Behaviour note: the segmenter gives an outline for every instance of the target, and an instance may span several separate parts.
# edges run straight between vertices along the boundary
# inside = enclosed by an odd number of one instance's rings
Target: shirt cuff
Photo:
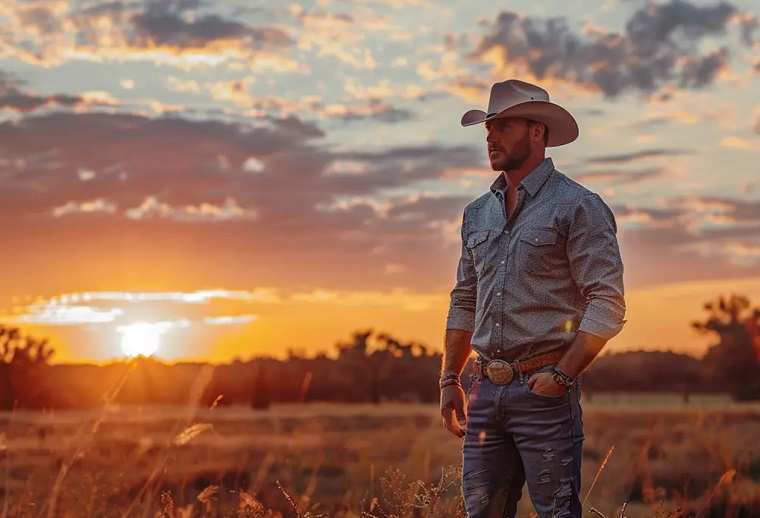
[[[626,320],[624,320],[617,324],[613,324],[610,322],[598,322],[587,316],[584,316],[579,326],[579,331],[585,332],[591,334],[608,341],[620,333]]]
[[[456,307],[450,307],[448,315],[446,329],[457,329],[470,332],[474,332],[475,320],[475,313],[472,311]]]

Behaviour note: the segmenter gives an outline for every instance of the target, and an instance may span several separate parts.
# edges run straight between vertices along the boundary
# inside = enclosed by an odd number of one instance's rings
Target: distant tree
[[[271,403],[266,387],[265,371],[262,362],[260,361],[256,363],[256,367],[253,386],[253,395],[251,403],[251,407],[255,409],[268,409]]]
[[[27,400],[34,400],[35,392],[38,388],[28,375],[41,366],[47,365],[54,352],[47,339],[38,339],[31,336],[23,336],[19,328],[9,327],[0,325],[0,410],[13,410],[20,395],[25,395]],[[32,404],[45,404],[38,401]]]
[[[747,297],[739,295],[732,295],[728,297],[721,296],[715,301],[705,303],[704,308],[709,314],[706,319],[692,324],[697,331],[717,335],[718,343],[710,347],[703,360],[707,379],[730,392],[735,399],[740,400],[760,399],[760,342],[760,334],[758,330],[760,319],[760,309],[751,309],[751,303]]]

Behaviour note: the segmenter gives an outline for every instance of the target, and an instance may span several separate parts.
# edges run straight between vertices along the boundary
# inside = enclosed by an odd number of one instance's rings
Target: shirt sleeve
[[[477,295],[477,277],[471,253],[467,247],[464,233],[466,212],[462,220],[461,253],[457,269],[457,278],[455,287],[451,292],[451,300],[447,320],[446,329],[458,329],[473,332],[475,324],[475,314]]]
[[[567,253],[573,278],[587,305],[578,329],[609,341],[621,331],[625,322],[625,307],[623,276],[623,264],[616,235],[617,227],[613,213],[601,198],[596,193],[590,193],[584,197],[574,212],[570,225],[567,246]]]

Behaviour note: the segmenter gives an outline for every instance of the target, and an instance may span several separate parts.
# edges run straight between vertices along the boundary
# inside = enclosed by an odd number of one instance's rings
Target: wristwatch
[[[554,381],[558,384],[567,388],[571,388],[575,380],[555,366],[551,370],[551,374]]]

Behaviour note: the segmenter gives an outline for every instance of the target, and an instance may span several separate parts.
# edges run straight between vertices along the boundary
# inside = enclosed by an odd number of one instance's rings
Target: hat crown
[[[509,108],[518,104],[533,101],[539,101],[550,102],[549,93],[541,87],[519,80],[511,79],[498,83],[496,83],[492,86],[489,100],[487,118],[492,117]]]

